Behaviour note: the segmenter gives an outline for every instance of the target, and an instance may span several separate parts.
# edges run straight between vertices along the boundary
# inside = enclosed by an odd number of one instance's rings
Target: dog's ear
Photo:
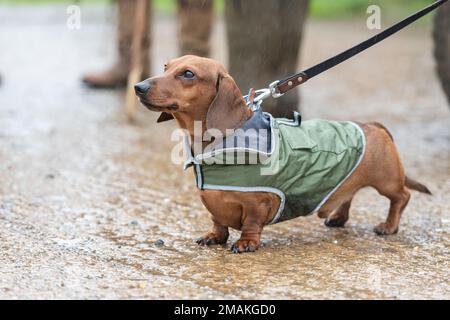
[[[157,123],[163,122],[171,120],[175,119],[174,118],[172,114],[164,112],[162,112],[157,120]]]
[[[226,129],[233,129],[241,127],[246,120],[247,111],[245,107],[245,102],[239,89],[233,79],[227,74],[219,74],[216,83],[217,92],[215,97],[209,107],[206,117],[206,130],[214,128],[220,130],[225,137]]]

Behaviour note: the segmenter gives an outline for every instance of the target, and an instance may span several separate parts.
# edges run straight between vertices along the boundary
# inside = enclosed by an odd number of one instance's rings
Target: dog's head
[[[225,133],[225,129],[232,129],[240,127],[246,119],[248,114],[241,93],[233,79],[227,72],[224,67],[214,60],[191,55],[187,55],[170,61],[165,65],[163,74],[143,81],[135,85],[135,91],[142,104],[152,111],[163,112],[157,122],[169,120],[175,118],[187,128],[191,125],[187,122],[201,121],[206,124],[206,129],[216,128]]]

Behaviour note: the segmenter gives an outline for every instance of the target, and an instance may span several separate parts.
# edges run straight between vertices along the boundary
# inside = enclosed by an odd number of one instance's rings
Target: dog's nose
[[[140,96],[144,95],[149,91],[150,87],[150,82],[146,80],[138,83],[134,86],[136,95]]]

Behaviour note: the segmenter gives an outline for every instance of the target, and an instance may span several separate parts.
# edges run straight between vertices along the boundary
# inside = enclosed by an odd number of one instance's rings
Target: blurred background
[[[129,72],[136,60],[132,53],[136,0],[101,1],[0,0],[0,240],[0,298],[412,298],[450,298],[449,278],[450,164],[450,110],[445,92],[450,93],[450,7],[447,3],[437,15],[430,14],[389,39],[308,82],[277,100],[267,100],[262,108],[278,116],[289,116],[293,110],[300,110],[304,120],[315,118],[382,122],[393,134],[408,175],[426,184],[433,193],[433,197],[414,193],[402,219],[400,234],[380,239],[372,233],[372,227],[385,218],[389,203],[372,190],[363,190],[356,196],[348,225],[343,230],[328,230],[317,218],[298,219],[266,228],[261,249],[255,254],[231,255],[227,247],[199,248],[192,241],[210,228],[209,215],[194,191],[194,176],[169,160],[174,143],[170,138],[175,122],[156,124],[157,115],[138,105],[133,122],[129,122],[124,108],[125,88]],[[212,57],[227,66],[245,95],[251,87],[259,89],[276,80],[314,65],[364,40],[430,3],[426,0],[369,1],[365,0],[255,1],[154,0],[147,3],[145,32],[140,36],[138,60],[143,69],[142,78],[161,73],[165,62],[182,54],[191,53]],[[381,30],[367,28],[369,4],[380,7]],[[231,233],[230,244],[239,234]]]

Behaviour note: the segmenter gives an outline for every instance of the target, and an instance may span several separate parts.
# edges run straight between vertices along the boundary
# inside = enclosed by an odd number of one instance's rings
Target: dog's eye
[[[185,70],[184,72],[179,75],[182,77],[188,79],[193,79],[195,78],[195,74],[191,71],[189,70]]]

